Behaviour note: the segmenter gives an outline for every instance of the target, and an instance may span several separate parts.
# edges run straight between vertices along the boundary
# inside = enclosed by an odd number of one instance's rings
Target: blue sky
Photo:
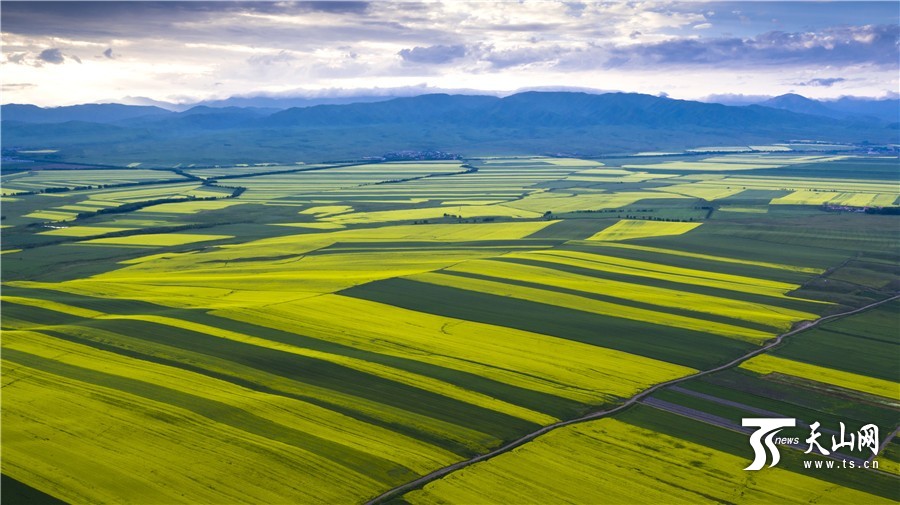
[[[2,56],[0,60],[4,101],[56,105],[144,97],[176,103],[252,94],[287,95],[408,94],[434,91],[507,93],[518,89],[571,87],[667,94],[675,98],[696,99],[714,95],[775,95],[794,92],[817,98],[845,96],[895,96],[898,90],[898,2],[619,2],[591,3],[540,1],[504,2],[2,2]]]

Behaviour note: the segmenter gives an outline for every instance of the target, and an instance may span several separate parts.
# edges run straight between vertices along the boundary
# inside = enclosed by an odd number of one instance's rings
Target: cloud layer
[[[899,30],[895,3],[796,3],[766,2],[690,3],[682,2],[586,3],[531,1],[514,3],[308,2],[109,2],[5,2],[2,11],[2,81],[29,86],[4,86],[8,100],[63,104],[139,95],[174,101],[298,90],[407,87],[418,86],[510,91],[522,87],[577,86],[653,93],[666,92],[678,98],[695,98],[715,93],[759,95],[799,91],[821,97],[844,94],[881,95],[897,89]]]

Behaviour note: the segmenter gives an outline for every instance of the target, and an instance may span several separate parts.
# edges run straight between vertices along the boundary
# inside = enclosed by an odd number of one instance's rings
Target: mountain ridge
[[[603,96],[608,95],[631,95],[658,99],[663,98],[684,102],[715,103],[735,107],[757,105],[795,112],[839,119],[867,119],[876,118],[890,123],[900,121],[900,100],[891,98],[844,97],[833,100],[818,100],[791,93],[773,97],[735,101],[726,99],[688,100],[671,99],[667,97],[617,91],[565,89],[561,90],[545,89],[532,89],[501,96],[496,94],[457,93],[437,92],[412,95],[355,95],[328,97],[304,97],[238,96],[225,99],[200,101],[195,103],[169,104],[143,99],[142,103],[135,103],[133,97],[120,103],[113,101],[57,107],[44,108],[29,104],[2,104],[4,119],[28,122],[62,122],[66,120],[77,120],[109,123],[144,116],[163,116],[175,114],[193,113],[205,108],[209,114],[224,109],[244,109],[260,113],[267,112],[271,114],[283,111],[327,105],[333,106],[381,103],[398,99],[413,99],[423,96],[450,96],[501,99],[532,94],[546,94],[561,93],[571,95]],[[108,117],[98,117],[98,111],[105,109],[119,109],[119,114]]]
[[[267,109],[196,107],[183,112],[161,112],[140,107],[132,109],[87,107],[89,111],[108,110],[116,113],[97,122],[31,123],[11,120],[3,108],[2,145],[35,150],[54,149],[46,158],[59,160],[157,163],[170,166],[178,163],[311,162],[381,156],[386,152],[439,150],[467,155],[573,153],[592,155],[614,152],[652,151],[716,145],[760,145],[800,138],[845,142],[897,143],[897,130],[874,118],[841,119],[810,115],[758,105],[730,106],[635,93],[529,92],[506,96],[430,94],[375,102],[293,108],[274,112]],[[86,116],[81,110],[69,109],[77,118]]]

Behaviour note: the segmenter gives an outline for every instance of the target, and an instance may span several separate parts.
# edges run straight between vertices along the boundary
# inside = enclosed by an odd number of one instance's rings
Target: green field
[[[4,193],[24,193],[2,200],[3,497],[15,502],[166,503],[360,503],[446,466],[489,452],[540,428],[618,405],[647,388],[726,364],[809,322],[887,298],[900,287],[897,216],[825,209],[828,205],[894,205],[897,178],[879,158],[779,152],[734,152],[661,160],[656,155],[598,160],[541,157],[321,165],[265,165],[157,170],[130,168],[39,171],[3,176]],[[751,456],[745,433],[728,428],[744,414],[764,410],[829,424],[875,422],[886,436],[898,427],[897,302],[796,334],[782,345],[735,368],[681,382],[610,418],[560,428],[508,452],[451,474],[397,498],[410,503],[535,503],[612,501],[865,503],[898,500],[896,476],[861,469],[824,476],[803,468],[793,451],[772,472],[743,472]],[[884,448],[885,469],[900,461],[893,443]]]
[[[761,367],[747,366],[691,380],[658,391],[637,406],[606,419],[563,427],[503,455],[470,466],[402,496],[407,503],[538,503],[556,502],[593,503],[601,494],[610,503],[656,502],[677,503],[808,503],[893,503],[900,497],[897,481],[897,446],[894,435],[900,420],[896,360],[899,344],[897,301],[797,335],[771,354],[778,356],[811,351],[815,342],[848,329],[867,334],[867,339],[854,341],[857,353],[849,354],[845,350],[824,348],[805,359],[811,363],[863,360],[856,380],[834,384],[833,377],[849,377],[786,366],[774,367],[788,376],[797,372],[796,381],[758,373]],[[804,460],[828,462],[820,454],[803,455],[807,426],[818,421],[829,436],[844,422],[852,431],[865,424],[877,424],[885,448],[874,452],[843,449],[837,457],[875,458],[879,470],[806,468]],[[745,417],[795,417],[799,427],[784,429],[783,435],[800,437],[801,447],[781,447],[782,462],[776,467],[753,473],[743,470],[753,456],[741,419]],[[886,371],[891,377],[885,383],[891,389],[878,396],[862,393]],[[747,363],[770,357],[764,354]]]

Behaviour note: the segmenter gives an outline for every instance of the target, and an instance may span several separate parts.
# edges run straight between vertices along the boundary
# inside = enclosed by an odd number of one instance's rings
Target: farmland
[[[795,334],[778,347],[715,374],[686,379],[737,359],[804,323],[886,299],[900,286],[896,216],[862,212],[854,207],[896,204],[897,179],[883,161],[862,156],[782,152],[697,153],[682,161],[650,156],[592,160],[538,157],[487,157],[452,161],[180,167],[176,172],[128,167],[93,170],[43,170],[4,180],[3,223],[3,486],[71,502],[207,503],[246,502],[358,503],[550,425],[619,405],[656,384],[687,378],[608,418],[570,425],[401,496],[409,503],[589,502],[601,493],[620,503],[640,498],[690,502],[872,502],[897,500],[895,476],[865,470],[822,475],[800,468],[800,455],[786,448],[780,467],[753,474],[742,471],[752,456],[740,415],[765,410],[825,425],[876,423],[884,436],[898,428],[896,302]],[[893,441],[881,453],[885,471],[900,460]]]
[[[898,346],[896,328],[883,326],[889,320],[896,322],[898,301],[825,325],[793,339],[770,355],[761,355],[733,369],[663,388],[637,405],[609,418],[566,426],[486,462],[473,465],[402,496],[407,503],[545,503],[549,501],[590,502],[599,494],[609,495],[608,502],[663,501],[670,503],[772,502],[801,503],[812,501],[870,503],[891,503],[897,500],[896,469],[897,381],[884,381],[890,390],[870,390],[880,379],[856,375],[857,381],[845,380],[836,387],[834,377],[845,379],[853,374],[826,368],[814,371],[784,364],[788,361],[777,356],[798,345],[809,345],[819,334],[836,332],[849,327],[868,329],[874,342],[889,342]],[[825,433],[836,435],[837,424],[845,422],[854,428],[869,422],[877,425],[885,448],[859,455],[853,447],[839,457],[850,457],[855,452],[861,459],[878,460],[880,471],[847,470],[843,473],[804,467],[802,460],[828,461],[820,455],[803,456],[810,424],[820,422]],[[742,416],[795,417],[803,429],[785,429],[786,436],[799,436],[802,444],[781,447],[782,464],[754,474],[743,470],[753,455],[747,440],[750,430],[741,426]],[[859,343],[864,357],[880,344]],[[846,402],[857,392],[880,395],[855,397],[859,403]],[[822,361],[814,358],[804,366],[813,367]],[[615,485],[627,479],[629,486]]]

